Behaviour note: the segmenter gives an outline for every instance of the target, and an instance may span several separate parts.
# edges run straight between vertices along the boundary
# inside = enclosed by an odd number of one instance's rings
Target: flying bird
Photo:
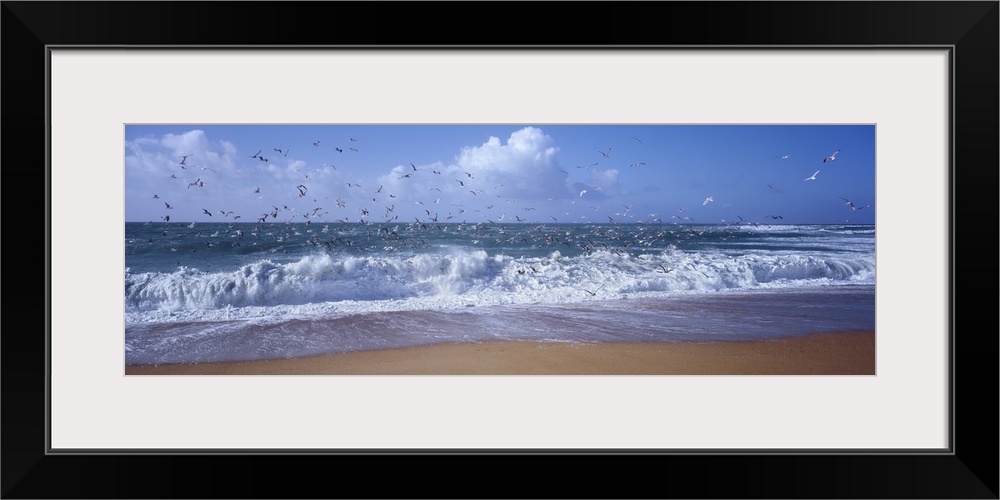
[[[173,208],[170,204],[165,202],[166,208],[167,209],[173,209]]]
[[[816,176],[820,171],[821,170],[817,170],[813,175],[804,179],[804,181],[812,181],[816,180]]]
[[[212,216],[212,213],[206,209],[203,209],[203,213],[205,213],[207,215]]]
[[[839,149],[835,151],[829,156],[827,157],[823,160],[824,163],[829,161],[833,162],[836,158],[836,156],[840,151]]]
[[[599,150],[598,150],[601,155],[606,158],[610,158],[610,154],[611,148],[610,146],[607,151],[608,152],[606,152]]]
[[[841,197],[840,199],[845,200],[847,206],[851,207],[853,213],[864,208],[867,208],[871,206],[870,204],[865,206],[858,207],[851,201],[845,198]]]
[[[307,192],[307,188],[303,185],[299,184],[301,185],[296,186],[300,193],[299,197],[304,197]]]
[[[714,201],[714,197],[712,196],[708,196],[703,202],[703,206],[707,205],[709,202],[713,202]]]
[[[193,186],[203,187],[203,182],[202,182],[199,177],[197,180],[193,182],[188,185],[188,189]]]

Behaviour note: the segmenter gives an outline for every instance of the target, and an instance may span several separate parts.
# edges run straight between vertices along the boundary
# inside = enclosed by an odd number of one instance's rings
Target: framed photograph
[[[158,477],[154,459],[170,460],[178,472],[253,461],[289,471],[308,460],[394,464],[484,455],[511,462],[586,456],[612,467],[678,468],[691,483],[674,488],[659,477],[628,488],[610,480],[570,486],[553,481],[531,495],[730,497],[997,497],[996,431],[975,422],[996,422],[994,383],[996,336],[974,334],[995,325],[956,307],[961,260],[955,228],[996,198],[997,2],[725,4],[733,16],[696,34],[687,22],[719,6],[702,3],[580,5],[594,19],[610,8],[615,45],[585,36],[569,46],[483,43],[481,35],[459,45],[341,33],[328,40],[315,32],[319,4],[109,4],[4,2],[5,59],[8,103],[43,95],[31,109],[5,106],[6,139],[5,164],[35,165],[45,174],[44,329],[42,336],[4,336],[5,454],[3,496],[121,496],[120,459],[133,479]],[[124,496],[299,496],[295,485],[267,488],[222,479],[210,488],[130,480]],[[338,22],[360,19],[402,31],[418,5],[359,4],[338,7]],[[346,496],[444,496],[449,490],[400,485]],[[667,9],[667,34],[648,40],[623,26],[653,29],[651,7]],[[87,485],[49,480],[84,462],[92,473]],[[229,19],[262,24],[250,35],[211,28]],[[489,488],[489,496],[525,496],[514,482]],[[484,7],[456,4],[448,10],[473,17]],[[736,30],[751,18],[773,29]]]
[[[531,125],[493,124],[210,124],[125,124],[125,375],[876,375],[876,125],[561,124],[535,122]],[[416,64],[441,72],[456,53],[374,54],[349,72],[375,74],[374,68]],[[650,57],[646,67],[692,64],[689,54],[676,58]],[[540,57],[555,65],[563,55],[518,54],[522,64]],[[475,56],[483,71],[508,57]],[[354,53],[322,63],[349,69]],[[566,75],[585,72],[588,68],[563,64]],[[615,64],[596,55],[585,64]],[[134,81],[123,87],[149,87]]]

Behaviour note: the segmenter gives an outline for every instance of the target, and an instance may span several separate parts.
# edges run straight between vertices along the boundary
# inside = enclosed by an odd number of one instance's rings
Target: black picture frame
[[[5,213],[8,241],[3,250],[9,265],[28,270],[44,270],[44,279],[9,276],[17,293],[5,295],[9,328],[2,337],[2,494],[4,498],[181,498],[420,497],[789,498],[998,498],[997,318],[992,309],[971,305],[982,294],[990,305],[995,294],[997,240],[992,230],[997,212],[998,86],[999,2],[581,2],[552,4],[507,2],[434,3],[412,2],[6,2],[2,2],[3,138],[2,160],[9,187]],[[50,265],[47,141],[47,46],[163,46],[411,46],[483,46],[710,47],[952,47],[952,134],[950,277],[952,444],[950,453],[914,454],[877,453],[867,454],[583,453],[481,452],[363,452],[347,455],[315,453],[191,453],[51,454],[48,448],[47,431],[50,403],[47,399]],[[310,476],[314,466],[331,471],[328,476]],[[40,321],[43,327],[23,328],[24,321]],[[370,472],[382,479],[370,483]]]

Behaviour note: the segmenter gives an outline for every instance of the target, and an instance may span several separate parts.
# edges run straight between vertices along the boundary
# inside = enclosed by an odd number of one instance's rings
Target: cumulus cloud
[[[499,186],[499,195],[524,199],[537,199],[549,196],[556,190],[561,188],[566,174],[560,170],[556,158],[559,149],[554,146],[554,140],[538,128],[526,127],[511,134],[505,145],[497,137],[492,137],[479,147],[464,147],[456,159],[458,167],[480,177],[483,181],[492,186]]]
[[[208,173],[232,175],[236,173],[236,147],[228,141],[211,142],[203,130],[192,130],[181,134],[167,134],[158,139],[146,137],[126,142],[127,155],[125,160],[126,174],[133,176],[133,180],[160,181],[173,175],[180,177]]]
[[[527,201],[546,199],[556,193],[568,193],[565,170],[560,169],[556,156],[559,150],[554,140],[537,127],[527,127],[514,132],[504,141],[497,137],[489,137],[482,145],[462,147],[451,164],[440,162],[423,165],[398,165],[379,179],[380,183],[395,191],[416,194],[440,193],[446,195],[463,196],[471,202],[476,199],[469,196],[479,196]]]
[[[159,137],[141,137],[126,142],[125,168],[127,204],[135,204],[163,208],[162,201],[154,203],[147,201],[154,193],[162,200],[178,207],[175,216],[181,219],[185,214],[180,213],[181,206],[195,206],[200,214],[201,206],[193,203],[205,203],[218,200],[241,188],[233,182],[255,174],[257,169],[237,168],[238,162],[257,161],[241,157],[233,143],[225,140],[211,141],[204,130],[196,129],[181,133],[169,133]]]

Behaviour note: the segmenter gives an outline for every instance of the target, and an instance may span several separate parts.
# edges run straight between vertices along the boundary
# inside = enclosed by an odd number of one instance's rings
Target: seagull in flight
[[[787,155],[778,156],[778,158],[782,160],[786,160],[789,159],[790,155],[789,155],[785,154]]]
[[[821,170],[817,170],[812,176],[805,178],[804,181],[812,181],[816,180],[816,176],[820,171]]]
[[[606,152],[599,150],[598,150],[601,155],[606,158],[610,158],[610,154],[611,148],[610,146],[607,151],[608,152]]]
[[[706,198],[703,203],[703,206],[707,205],[709,202],[713,202],[714,201],[714,197],[712,196],[710,196]]]
[[[829,161],[831,162],[835,160],[836,159],[836,155],[841,151],[839,149],[835,151],[829,156],[827,157],[823,160],[824,163]]]
[[[845,200],[847,206],[851,207],[853,213],[855,211],[870,207],[872,206],[870,204],[865,206],[858,207],[851,201],[845,198],[841,197],[840,199]]]

